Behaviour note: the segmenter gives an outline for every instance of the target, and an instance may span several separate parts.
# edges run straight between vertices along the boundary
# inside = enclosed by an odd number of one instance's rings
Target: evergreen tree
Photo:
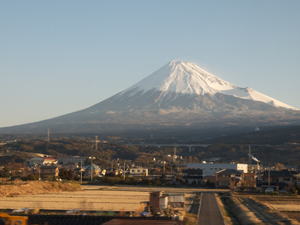
[[[5,165],[1,172],[1,177],[9,177],[10,175],[10,170],[8,166],[9,165]]]

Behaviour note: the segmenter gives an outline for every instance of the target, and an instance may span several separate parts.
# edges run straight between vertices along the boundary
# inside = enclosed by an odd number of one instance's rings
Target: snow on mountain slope
[[[297,110],[297,109],[279,101],[258,92],[250,88],[240,88],[235,85],[221,79],[205,71],[193,63],[189,62],[176,61],[172,61],[155,72],[129,88],[118,94],[116,98],[122,99],[122,97],[126,92],[127,97],[129,92],[131,97],[132,96],[138,93],[144,94],[148,91],[160,91],[162,93],[157,101],[161,102],[165,96],[172,92],[179,94],[202,95],[209,94],[213,95],[220,93],[233,96],[244,99],[263,102],[276,107],[284,107],[282,108]]]

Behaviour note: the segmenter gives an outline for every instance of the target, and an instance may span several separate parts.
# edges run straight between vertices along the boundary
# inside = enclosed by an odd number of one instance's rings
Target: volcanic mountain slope
[[[48,127],[57,132],[61,131],[66,132],[75,131],[88,131],[128,129],[151,127],[176,126],[189,126],[193,125],[202,126],[210,126],[213,124],[217,126],[229,124],[248,124],[260,122],[267,123],[295,123],[299,122],[300,115],[299,110],[277,100],[260,93],[250,88],[240,88],[213,75],[206,72],[193,63],[178,61],[172,61],[160,69],[129,88],[99,103],[86,109],[59,117],[35,123],[0,129],[0,133],[9,131],[16,132],[17,130],[34,132]]]

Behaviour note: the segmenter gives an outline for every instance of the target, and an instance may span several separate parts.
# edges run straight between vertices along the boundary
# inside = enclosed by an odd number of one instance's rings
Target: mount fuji
[[[58,117],[34,123],[5,128],[0,128],[0,133],[9,132],[17,133],[28,132],[36,132],[45,131],[48,127],[54,132],[94,132],[117,131],[132,129],[153,129],[177,127],[202,127],[239,126],[263,124],[268,125],[293,124],[300,122],[300,111],[293,107],[256,91],[248,87],[242,88],[221,79],[205,71],[193,63],[189,62],[176,61],[172,61],[152,74],[130,87],[105,100],[86,109]]]
[[[189,62],[176,61],[172,61],[157,71],[126,90],[120,93],[115,97],[121,101],[127,97],[131,97],[136,95],[145,96],[150,92],[155,93],[155,92],[159,93],[159,97],[155,98],[155,102],[159,108],[164,99],[166,99],[168,105],[180,95],[198,95],[196,96],[210,95],[215,97],[216,102],[218,101],[217,94],[223,94],[233,96],[239,98],[262,102],[266,103],[273,106],[296,110],[297,109],[290,106],[256,91],[250,88],[240,88],[213,75],[205,71],[193,63]],[[172,95],[172,98],[166,98],[166,97]]]

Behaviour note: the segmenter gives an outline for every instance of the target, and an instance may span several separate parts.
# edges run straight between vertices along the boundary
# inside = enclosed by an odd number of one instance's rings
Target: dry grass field
[[[299,222],[300,222],[300,197],[298,196],[257,196],[254,198],[258,201],[266,204],[275,210],[288,217]]]
[[[264,195],[260,196],[256,196],[253,198],[260,202],[268,204],[271,207],[279,211],[299,211],[300,213],[300,197],[296,196],[269,196]]]
[[[95,211],[102,210],[109,211],[107,210],[124,211],[135,211],[139,207],[139,203],[143,201],[147,201],[149,198],[149,194],[145,192],[132,192],[114,191],[92,190],[87,191],[67,192],[60,193],[42,194],[21,196],[11,197],[5,197],[0,199],[0,209],[10,209],[23,208],[27,207],[32,209],[33,208],[53,210],[67,210],[74,209],[87,210],[91,210]]]
[[[149,193],[154,191],[175,192],[186,193],[192,196],[192,193],[202,191],[201,189],[191,188],[151,188],[147,187],[125,186],[82,186],[82,191],[69,192],[49,193],[26,195],[21,195],[10,197],[0,197],[0,209],[18,209],[27,207],[31,209],[37,208],[37,209],[60,210],[69,210],[73,209],[97,211],[107,211],[111,210],[118,211],[134,211],[140,208],[140,202],[149,201]],[[216,191],[215,189],[210,191]]]
[[[78,191],[82,189],[78,183],[69,183],[55,182],[33,181],[25,181],[27,182],[19,181],[13,181],[15,182],[4,184],[5,185],[0,185],[0,197],[10,196],[27,195],[33,194],[48,193],[67,191],[71,192],[72,191]]]
[[[300,220],[300,196],[276,195],[273,196],[269,195],[261,194],[255,193],[257,194],[245,193],[234,193],[239,199],[243,199],[245,206],[249,208],[255,208],[254,212],[259,216],[268,220],[270,219],[270,217],[278,221],[286,221],[290,224],[299,224]]]

